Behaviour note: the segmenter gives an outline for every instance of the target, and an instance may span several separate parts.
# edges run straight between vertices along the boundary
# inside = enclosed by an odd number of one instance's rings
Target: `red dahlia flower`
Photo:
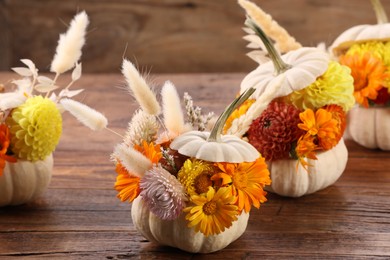
[[[260,117],[253,121],[247,133],[248,140],[262,155],[267,161],[270,160],[285,159],[290,157],[289,154],[292,149],[293,143],[305,132],[297,127],[300,122],[299,115],[301,111],[292,105],[273,101],[261,115]]]

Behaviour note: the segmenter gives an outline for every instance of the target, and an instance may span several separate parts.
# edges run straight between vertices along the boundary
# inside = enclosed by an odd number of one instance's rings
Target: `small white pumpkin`
[[[192,253],[209,253],[221,250],[240,237],[246,230],[249,214],[243,212],[232,225],[232,226],[221,233],[217,235],[205,236],[199,232],[195,232],[193,228],[187,228],[188,221],[185,220],[185,215],[183,212],[176,220],[170,221],[165,221],[154,215],[144,203],[141,197],[137,197],[132,203],[132,208],[131,212],[133,223],[134,225],[141,234],[150,241],[163,245],[174,247]]]
[[[13,163],[6,162],[6,164],[1,177],[0,175],[0,206],[15,205],[19,205],[33,200],[42,194],[47,188],[51,180],[53,165],[53,157],[51,153],[45,160],[34,162],[19,160],[17,162]]]
[[[207,141],[210,135],[210,132],[190,131],[174,139],[170,147],[178,151],[180,154],[199,159],[215,162],[221,162],[240,163],[245,161],[249,162],[254,161],[259,157],[259,152],[251,145],[236,136],[230,135],[223,135],[219,142],[213,142]]]
[[[359,106],[357,106],[349,111],[348,118],[348,125],[347,129],[349,137],[354,141],[360,145],[367,148],[374,149],[378,148],[386,151],[390,150],[390,108],[386,107],[372,107],[366,108]]]
[[[323,189],[335,183],[339,178],[345,169],[348,158],[348,152],[343,139],[342,138],[335,147],[327,151],[321,152],[317,154],[317,160],[306,159],[309,164],[307,170],[300,165],[296,168],[298,161],[291,159],[277,160],[272,162],[268,161],[267,163],[271,176],[272,184],[264,189],[283,196],[294,197],[299,197],[313,193]]]
[[[376,13],[378,23],[373,25],[363,24],[365,25],[358,25],[350,28],[337,37],[330,47],[330,51],[337,57],[342,54],[355,43],[360,43],[375,40],[390,41],[390,23],[389,23],[385,12],[379,0],[371,0],[374,9]]]
[[[248,130],[253,120],[260,116],[270,102],[276,98],[289,95],[291,93],[305,88],[314,82],[328,69],[330,58],[325,52],[315,48],[303,48],[289,52],[282,56],[278,54],[269,40],[260,27],[248,19],[246,23],[248,27],[252,28],[261,39],[266,47],[272,62],[264,63],[245,77],[241,84],[241,92],[250,87],[255,87],[256,91],[254,95],[256,101],[241,118],[236,118],[228,132],[242,137]],[[333,184],[338,179],[345,169],[348,157],[348,153],[342,138],[333,149],[317,154],[317,160],[306,159],[310,166],[305,169],[299,164],[297,169],[298,160],[286,159],[267,162],[268,168],[271,174],[272,185],[267,188],[268,190],[283,196],[298,197],[315,192]]]
[[[183,155],[207,161],[216,162],[227,162],[231,163],[252,162],[256,160],[259,156],[259,152],[250,144],[236,136],[230,135],[221,135],[222,130],[225,123],[230,114],[240,105],[252,95],[255,89],[251,88],[248,88],[227,107],[217,120],[211,132],[191,131],[183,134],[175,138],[171,143],[170,148],[176,150]]]
[[[361,146],[372,149],[378,148],[384,150],[390,150],[390,138],[389,134],[390,128],[390,109],[387,107],[371,107],[365,108],[361,106],[356,106],[349,111],[348,115],[346,135]],[[389,23],[385,12],[379,0],[371,0],[372,4],[376,13],[378,23],[373,25],[361,25],[355,26],[347,30],[337,37],[329,49],[334,54],[336,59],[343,54],[355,43],[362,43],[372,41],[381,41],[386,42],[390,41],[390,23]]]
[[[284,71],[283,73],[275,74],[275,69],[272,61],[263,64],[245,76],[245,77],[241,83],[241,92],[245,91],[247,88],[252,87],[256,88],[256,92],[254,93],[253,98],[258,99],[261,95],[266,95],[267,91],[275,91],[273,85],[274,81],[279,81],[279,78],[283,77],[282,81],[278,83],[279,85],[272,97],[275,98],[285,96],[295,91],[298,91],[308,86],[317,80],[317,78],[327,70],[330,59],[326,53],[316,48],[303,47],[297,50],[291,51],[281,56],[282,60],[291,66],[291,68]]]

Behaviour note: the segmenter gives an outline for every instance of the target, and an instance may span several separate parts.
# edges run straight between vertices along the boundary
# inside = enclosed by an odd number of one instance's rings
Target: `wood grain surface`
[[[116,174],[109,158],[115,144],[121,141],[117,136],[107,132],[92,132],[82,126],[72,117],[65,113],[63,135],[54,156],[55,163],[52,181],[47,191],[38,199],[25,205],[0,208],[0,259],[19,257],[30,259],[292,259],[390,259],[390,152],[364,149],[351,141],[346,142],[349,152],[349,160],[345,171],[336,184],[314,194],[298,198],[287,198],[272,194],[267,195],[268,201],[258,210],[252,210],[247,229],[243,236],[223,250],[209,255],[191,254],[172,248],[160,246],[147,241],[133,227],[130,212],[130,205],[119,201],[113,188]],[[101,111],[109,118],[111,129],[123,134],[136,105],[132,98],[123,88],[123,80],[120,74],[90,74],[83,76],[77,86],[87,90],[77,98]],[[163,74],[150,76],[158,91],[164,81],[170,79],[177,87],[181,95],[187,91],[193,96],[195,104],[203,107],[205,111],[215,111],[219,113],[234,98],[244,74]],[[0,73],[0,82],[7,82],[14,74]]]
[[[54,54],[59,34],[65,32],[67,25],[77,11],[84,10],[89,14],[91,21],[82,59],[84,71],[93,72],[118,72],[122,56],[138,59],[141,68],[161,73],[198,72],[246,72],[254,68],[256,64],[244,55],[249,51],[245,48],[246,42],[241,38],[245,35],[242,29],[245,17],[244,13],[235,0],[112,0],[108,1],[90,0],[47,0],[43,1],[29,0],[0,0],[0,70],[7,70],[11,67],[20,66],[20,59],[29,58],[36,62],[40,70],[47,71]],[[300,42],[307,46],[315,46],[320,42],[331,43],[341,32],[355,25],[377,23],[369,0],[252,0],[267,12]],[[390,13],[390,1],[382,0],[385,9]]]

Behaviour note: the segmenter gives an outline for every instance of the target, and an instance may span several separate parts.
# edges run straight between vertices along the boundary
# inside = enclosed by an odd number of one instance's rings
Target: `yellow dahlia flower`
[[[341,106],[346,111],[352,108],[355,102],[353,95],[354,90],[353,79],[350,73],[350,69],[334,61],[331,61],[326,72],[322,75],[313,83],[307,87],[299,91],[291,93],[291,94],[285,98],[297,107],[301,109],[305,109],[309,108],[315,110],[329,104],[335,104]]]
[[[23,104],[13,110],[11,115],[7,119],[7,123],[10,127],[11,136],[11,148],[18,158],[19,158],[31,161],[43,160],[44,159],[55,150],[62,132],[62,117],[55,103],[49,99],[38,96],[30,98]]]

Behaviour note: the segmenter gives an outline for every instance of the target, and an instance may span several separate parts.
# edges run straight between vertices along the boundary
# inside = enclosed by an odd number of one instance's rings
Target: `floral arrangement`
[[[333,58],[351,69],[351,74],[354,79],[354,96],[357,105],[348,113],[347,135],[346,136],[365,148],[374,149],[378,148],[386,151],[390,150],[390,141],[388,134],[390,127],[389,109],[390,101],[390,45],[389,41],[390,35],[390,25],[385,11],[380,0],[371,0],[372,6],[376,14],[377,20],[377,24],[363,24],[354,26],[341,33],[334,41],[329,48],[329,52]]]
[[[346,126],[346,112],[354,106],[353,89],[353,80],[349,68],[331,60],[328,55],[318,49],[301,47],[297,49],[295,41],[289,40],[295,44],[290,48],[294,49],[281,57],[259,25],[265,24],[265,28],[278,25],[264,18],[261,9],[251,2],[244,0],[238,1],[249,15],[246,25],[260,37],[267,52],[268,63],[264,62],[257,69],[246,76],[241,85],[241,91],[256,85],[258,89],[254,96],[232,113],[225,126],[225,133],[234,134],[246,139],[269,161],[284,159],[296,159],[304,168],[308,166],[306,159],[316,159],[316,153],[329,150],[336,146],[342,137]],[[274,35],[277,29],[273,28]]]
[[[339,57],[339,62],[344,65],[349,67],[354,80],[354,96],[358,104],[366,108],[376,106],[390,106],[390,42],[382,39],[378,39],[364,42],[355,42],[344,54]]]
[[[70,99],[84,90],[70,90],[71,86],[81,77],[82,71],[81,63],[78,62],[82,54],[81,50],[85,42],[86,29],[89,23],[88,15],[83,11],[74,17],[67,32],[61,35],[58,44],[50,69],[55,75],[53,79],[38,74],[38,70],[33,62],[28,59],[20,60],[26,67],[11,68],[22,78],[11,81],[15,87],[13,92],[0,93],[0,177],[2,173],[6,163],[15,163],[20,160],[35,162],[43,160],[53,152],[58,144],[62,131],[62,112],[68,111],[87,126],[94,130],[105,128],[107,124],[107,120],[102,114],[82,103]],[[58,76],[72,69],[71,80],[68,85],[61,87],[57,84]]]
[[[162,103],[161,107],[154,93],[144,79],[139,73],[131,62],[123,60],[122,72],[126,78],[130,91],[140,105],[139,109],[134,113],[122,142],[116,146],[112,155],[112,159],[116,166],[117,175],[115,188],[118,192],[117,197],[122,201],[133,202],[136,198],[140,197],[149,210],[159,219],[169,221],[174,221],[184,214],[188,227],[207,236],[223,233],[244,212],[249,212],[252,206],[259,209],[261,203],[266,201],[264,186],[270,184],[269,172],[262,156],[252,147],[238,138],[231,140],[219,135],[228,114],[238,105],[250,96],[245,95],[234,102],[216,122],[209,134],[212,123],[212,114],[204,115],[199,107],[194,107],[192,99],[186,92],[185,96],[186,119],[184,119],[179,96],[172,82],[166,82],[161,90]],[[230,158],[222,152],[229,149],[239,158],[245,149],[249,149],[250,160],[239,160]],[[241,148],[234,147],[234,142],[239,143]]]

